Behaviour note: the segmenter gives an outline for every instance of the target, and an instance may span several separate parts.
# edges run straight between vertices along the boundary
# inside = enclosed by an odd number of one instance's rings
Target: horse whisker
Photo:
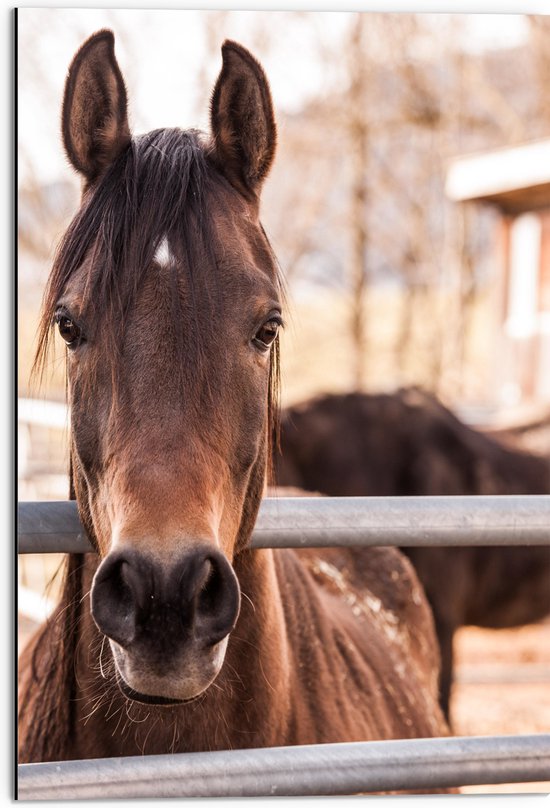
[[[102,641],[101,646],[101,648],[99,654],[99,667],[100,673],[102,678],[105,679],[107,678],[104,672],[102,661],[102,657],[104,648],[104,646],[106,639],[107,639],[105,634]]]

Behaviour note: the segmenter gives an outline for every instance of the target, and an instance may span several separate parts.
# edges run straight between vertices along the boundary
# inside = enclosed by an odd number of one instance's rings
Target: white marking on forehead
[[[168,241],[165,235],[158,246],[154,256],[154,260],[163,268],[169,265],[171,261],[171,256],[169,248]]]

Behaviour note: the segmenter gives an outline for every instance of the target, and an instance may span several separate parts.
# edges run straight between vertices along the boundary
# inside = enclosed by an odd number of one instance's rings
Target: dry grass
[[[431,292],[416,311],[404,354],[397,351],[404,298],[396,289],[375,289],[370,292],[365,308],[365,323],[367,343],[363,364],[367,390],[390,390],[413,383],[433,390],[439,383],[439,392],[446,398],[452,400],[457,396],[474,401],[482,400],[490,390],[493,349],[489,300],[481,297],[475,309],[465,342],[464,373],[458,369],[456,345],[450,330],[442,335],[442,323],[452,307],[452,300],[447,296]],[[344,392],[354,388],[354,353],[348,329],[349,302],[342,294],[320,293],[309,302],[295,302],[291,307],[289,322],[282,339],[282,373],[283,403],[290,404],[321,392]],[[438,381],[437,365],[442,349],[442,366]]]
[[[18,315],[19,320],[18,337],[18,393],[20,397],[35,397],[61,401],[65,398],[65,369],[64,352],[60,345],[56,345],[56,352],[51,357],[45,369],[43,384],[39,385],[39,380],[31,378],[31,371],[37,343],[37,335],[40,312],[39,303],[26,301],[20,305]]]

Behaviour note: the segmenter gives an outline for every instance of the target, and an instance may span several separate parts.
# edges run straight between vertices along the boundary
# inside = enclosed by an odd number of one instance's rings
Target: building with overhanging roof
[[[530,404],[550,404],[550,138],[509,148],[504,148],[458,158],[449,167],[446,180],[446,193],[451,200],[463,203],[478,203],[495,206],[500,214],[494,249],[498,275],[497,294],[498,325],[497,342],[497,360],[495,364],[495,404],[503,406]]]

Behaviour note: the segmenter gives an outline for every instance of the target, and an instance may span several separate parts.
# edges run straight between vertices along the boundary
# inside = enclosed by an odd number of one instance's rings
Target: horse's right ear
[[[257,197],[273,161],[276,145],[276,127],[269,85],[263,70],[259,63],[244,47],[227,39],[222,47],[222,69],[214,89],[211,102],[211,127],[213,138],[212,155],[220,170],[234,186],[246,195]]]
[[[109,30],[101,30],[93,35],[83,44],[72,61],[66,81],[62,112],[62,131],[64,147],[71,164],[90,183],[100,175],[130,141],[130,134],[127,115],[127,96],[123,78],[114,54],[114,34]]]

